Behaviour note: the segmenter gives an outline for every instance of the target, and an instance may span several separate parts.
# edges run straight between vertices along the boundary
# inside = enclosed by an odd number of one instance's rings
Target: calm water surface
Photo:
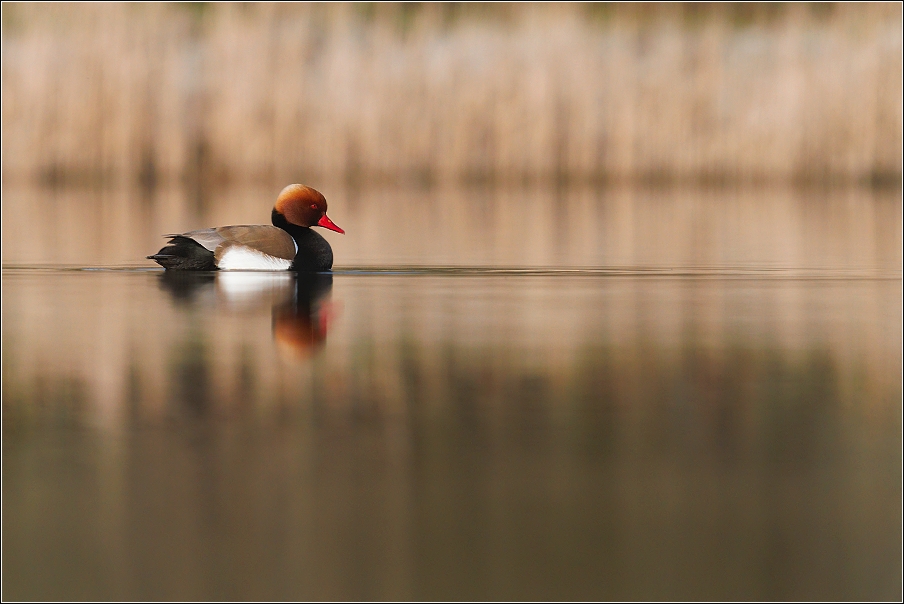
[[[901,588],[901,282],[896,278],[611,274],[424,271],[348,271],[301,281],[288,274],[213,274],[174,278],[155,270],[8,270],[3,271],[3,596],[8,599],[344,599],[645,599],[793,599],[894,598]]]
[[[269,215],[270,193],[232,194],[218,204],[194,207],[167,197],[3,191],[3,598],[11,600],[532,599],[895,599],[901,597],[902,317],[900,192],[693,193],[483,193],[473,196],[359,193],[330,194],[330,214],[350,234],[331,238],[340,266],[334,275],[300,279],[290,274],[166,275],[140,259],[160,246],[160,232],[258,220]],[[403,221],[378,210],[390,201],[402,210]]]

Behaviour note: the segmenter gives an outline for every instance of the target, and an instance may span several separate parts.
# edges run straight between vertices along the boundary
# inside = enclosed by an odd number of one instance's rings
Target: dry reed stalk
[[[314,178],[517,181],[534,180],[855,180],[900,177],[902,156],[902,33],[900,4],[768,7],[578,6],[502,6],[222,5],[3,5],[2,149],[4,178],[55,181],[185,181],[196,184],[223,179],[287,182]]]

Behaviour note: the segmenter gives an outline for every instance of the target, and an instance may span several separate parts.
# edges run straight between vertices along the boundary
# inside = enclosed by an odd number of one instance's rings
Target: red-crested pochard
[[[147,257],[167,269],[207,271],[218,270],[289,270],[309,272],[330,271],[333,261],[332,250],[328,242],[309,227],[318,226],[341,233],[345,232],[326,216],[327,203],[323,195],[314,189],[300,184],[292,184],[282,190],[271,213],[272,226],[262,225],[238,225],[196,230],[181,234],[165,235],[171,239],[158,253]]]

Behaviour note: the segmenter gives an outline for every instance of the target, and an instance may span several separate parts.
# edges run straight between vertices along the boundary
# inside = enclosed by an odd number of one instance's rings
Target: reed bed
[[[191,183],[235,181],[280,182],[334,178],[349,180],[522,182],[526,181],[775,180],[843,181],[900,180],[902,156],[902,5],[613,5],[435,5],[105,4],[2,5],[2,168],[5,181]]]

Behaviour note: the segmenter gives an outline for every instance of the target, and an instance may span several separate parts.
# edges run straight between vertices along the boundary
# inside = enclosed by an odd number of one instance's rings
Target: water
[[[901,411],[902,315],[900,202],[835,196],[819,207],[805,201],[776,225],[783,246],[753,254],[767,221],[757,209],[786,207],[771,201],[731,204],[694,228],[687,206],[664,195],[630,211],[670,216],[684,240],[647,239],[648,221],[632,219],[597,241],[594,230],[619,212],[589,210],[565,252],[537,252],[537,263],[500,263],[515,252],[503,235],[469,248],[474,233],[453,224],[420,265],[388,262],[430,247],[429,238],[403,240],[371,258],[364,253],[377,230],[351,237],[334,275],[300,280],[289,274],[169,275],[133,259],[132,243],[66,250],[51,243],[76,240],[64,221],[37,227],[38,251],[23,253],[6,218],[20,215],[4,203],[3,344],[3,598],[12,600],[523,599],[896,599],[901,593]],[[527,204],[535,241],[556,241],[558,225],[541,221],[549,207]],[[346,223],[363,227],[367,205],[344,208]],[[582,269],[596,253],[614,261]],[[583,201],[566,198],[560,206],[572,214]]]

